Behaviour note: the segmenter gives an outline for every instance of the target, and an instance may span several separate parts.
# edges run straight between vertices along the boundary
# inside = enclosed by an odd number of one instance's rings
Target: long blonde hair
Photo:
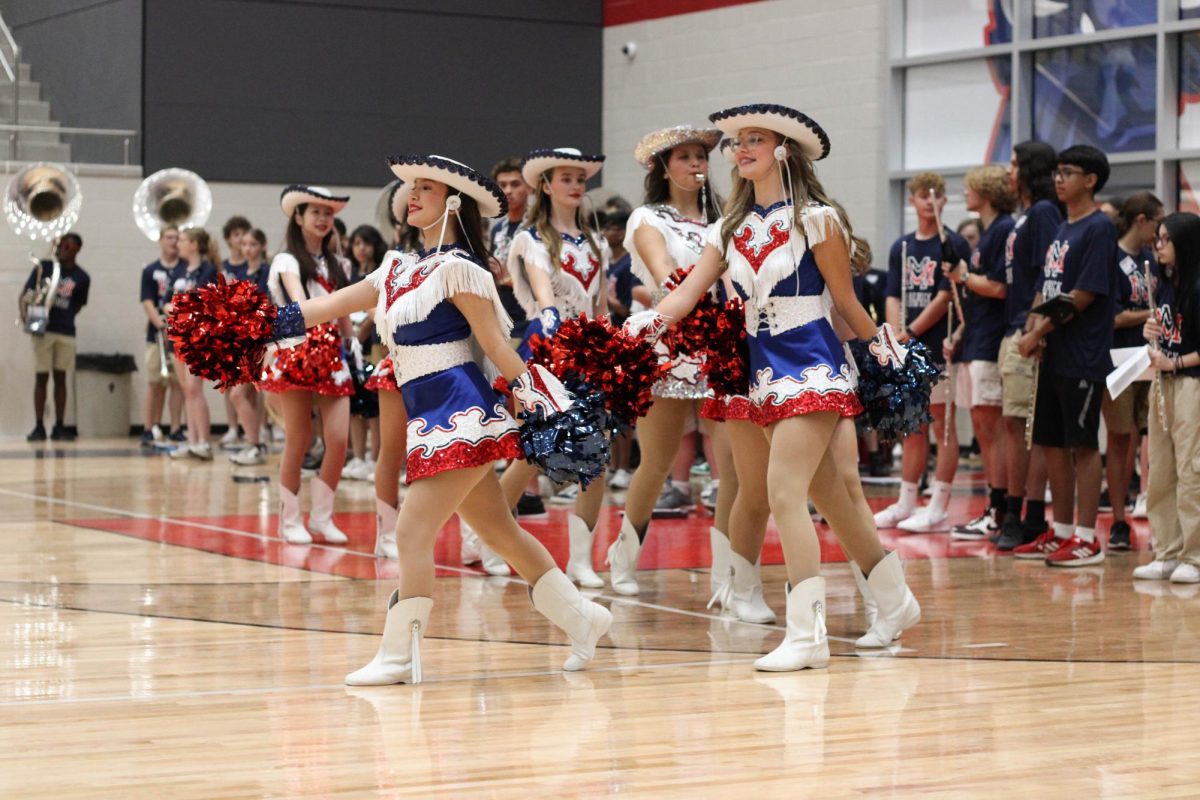
[[[201,261],[207,260],[220,272],[223,264],[217,242],[204,228],[194,227],[183,229],[180,233],[196,243],[201,257]]]
[[[552,202],[550,195],[542,188],[548,182],[553,172],[557,167],[547,171],[540,176],[538,184],[534,189],[538,199],[527,211],[524,222],[526,226],[534,229],[547,249],[554,269],[558,270],[561,266],[561,255],[562,243],[561,234],[553,225],[551,220]],[[601,251],[594,232],[589,223],[588,215],[584,214],[582,204],[575,210],[575,223],[585,236],[591,250],[598,260],[601,259]]]
[[[833,208],[848,237],[851,267],[855,274],[863,274],[870,269],[872,255],[870,245],[863,239],[854,235],[850,220],[841,204],[829,197],[817,177],[813,163],[803,152],[798,143],[792,140],[783,139],[787,152],[787,167],[783,173],[790,176],[789,195],[793,203],[794,230],[804,235],[802,214],[807,205],[813,201]],[[733,236],[753,207],[755,199],[753,182],[741,178],[736,165],[732,170],[732,188],[724,209],[724,219],[721,230],[722,254],[726,251]]]

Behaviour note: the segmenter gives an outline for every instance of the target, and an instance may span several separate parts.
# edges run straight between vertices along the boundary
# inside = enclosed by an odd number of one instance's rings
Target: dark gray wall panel
[[[375,185],[389,178],[383,158],[390,153],[437,152],[485,169],[498,158],[536,146],[572,145],[595,150],[601,142],[601,0],[539,1],[528,0],[146,0],[145,170],[185,166],[212,180],[283,182],[299,181]]]

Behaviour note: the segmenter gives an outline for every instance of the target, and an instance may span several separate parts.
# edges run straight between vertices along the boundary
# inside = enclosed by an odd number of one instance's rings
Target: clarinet
[[[1157,413],[1162,430],[1168,431],[1165,401],[1162,389],[1162,383],[1161,372],[1156,369],[1153,374],[1151,390],[1155,395]],[[1157,310],[1155,306],[1151,280],[1151,269],[1149,260],[1144,260],[1144,275],[1152,313],[1157,317]],[[1154,351],[1160,350],[1160,344],[1157,340],[1150,345]]]

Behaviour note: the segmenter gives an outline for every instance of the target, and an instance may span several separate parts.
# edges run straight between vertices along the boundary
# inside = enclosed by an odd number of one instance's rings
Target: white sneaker
[[[554,505],[570,505],[574,504],[577,498],[579,488],[577,484],[571,484],[549,498],[547,502]]]
[[[159,425],[153,425],[151,429],[151,433],[153,441],[158,442],[163,441],[165,437],[161,428]]]
[[[189,445],[188,452],[190,456],[200,460],[207,461],[213,460],[213,455],[211,445],[207,442],[202,442],[197,444]]]
[[[235,424],[220,438],[220,445],[223,447],[229,447],[238,444],[239,441],[238,428]]]
[[[899,503],[895,503],[874,515],[875,523],[877,528],[894,528],[902,521],[906,520],[916,512],[917,508],[905,508]]]
[[[621,490],[628,489],[632,475],[627,469],[619,469],[608,479],[608,487],[612,489]]]
[[[919,533],[944,531],[949,529],[947,512],[935,512],[931,506],[925,506],[918,510],[906,519],[898,523],[897,528],[904,531]]]
[[[1179,564],[1171,574],[1170,579],[1171,583],[1195,584],[1200,583],[1200,568],[1193,564],[1184,562]]]
[[[1136,580],[1145,580],[1166,581],[1172,579],[1174,573],[1181,565],[1179,561],[1174,559],[1167,560],[1155,560],[1134,569],[1131,576]]]
[[[1134,504],[1132,511],[1129,516],[1134,519],[1148,519],[1147,508],[1147,497],[1146,493],[1139,493]]]
[[[369,471],[366,462],[358,458],[352,458],[343,468],[341,476],[343,479],[363,481],[369,480],[367,476]]]
[[[250,445],[228,457],[232,463],[243,466],[252,466],[265,464],[267,460],[266,451],[266,445]]]
[[[188,458],[190,454],[190,450],[189,445],[185,443],[181,443],[168,452],[168,457],[175,460],[182,460]]]

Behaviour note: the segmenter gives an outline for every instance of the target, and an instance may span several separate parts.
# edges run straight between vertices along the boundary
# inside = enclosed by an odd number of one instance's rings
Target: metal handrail
[[[10,65],[6,56],[0,51],[0,63],[3,67],[5,72],[14,85],[17,83],[17,75],[15,71],[18,67],[17,60],[18,47],[12,35],[11,31],[0,14],[0,31],[4,36],[12,50],[14,63]]]
[[[121,136],[130,137],[138,135],[138,131],[122,129],[65,127],[56,126],[0,124],[0,131],[7,132],[38,132],[106,136]]]

